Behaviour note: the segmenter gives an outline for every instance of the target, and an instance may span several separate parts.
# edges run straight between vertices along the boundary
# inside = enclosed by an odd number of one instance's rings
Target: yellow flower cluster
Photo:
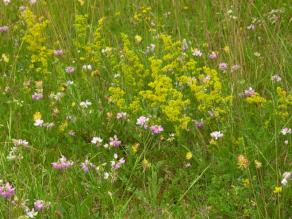
[[[27,29],[25,34],[23,37],[24,42],[28,44],[27,50],[31,53],[31,63],[30,68],[35,69],[37,73],[38,72],[47,73],[48,71],[48,59],[49,57],[52,53],[52,51],[48,49],[45,45],[47,39],[46,38],[44,32],[47,27],[48,23],[47,19],[43,21],[38,21],[37,17],[35,16],[31,10],[27,9],[23,11],[21,15],[25,23]]]
[[[267,101],[264,97],[260,96],[260,93],[259,95],[256,91],[255,94],[251,96],[247,97],[245,98],[247,99],[245,99],[247,103],[259,105],[266,103]]]
[[[277,92],[278,98],[277,109],[276,113],[281,117],[285,118],[289,116],[289,110],[292,110],[288,108],[290,107],[291,109],[292,103],[292,94],[287,94],[287,93],[283,88],[279,87],[277,87]]]
[[[134,22],[139,23],[143,21],[145,21],[149,22],[151,19],[150,15],[151,11],[151,7],[147,6],[143,6],[145,7],[141,7],[137,12],[136,11],[133,18],[134,20]]]

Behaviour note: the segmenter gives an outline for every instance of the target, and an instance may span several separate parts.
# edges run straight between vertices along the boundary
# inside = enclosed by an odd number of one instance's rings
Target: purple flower
[[[140,116],[137,120],[136,124],[140,126],[145,128],[145,130],[148,126],[148,124],[147,124],[149,120],[149,118],[144,116]]]
[[[250,87],[244,91],[244,96],[249,97],[250,97],[256,94],[255,90],[251,87]]]
[[[15,193],[15,189],[8,181],[7,183],[1,186],[0,187],[0,196],[2,196],[4,198],[8,199],[12,197]]]
[[[120,160],[116,162],[117,161],[112,161],[111,164],[112,168],[115,169],[119,169],[122,165],[123,164],[125,163],[125,159],[123,158],[122,158]]]
[[[121,142],[115,134],[114,137],[110,137],[110,141],[109,144],[114,147],[119,147],[121,144]]]
[[[75,68],[71,66],[69,66],[65,68],[66,73],[71,74],[75,72]]]
[[[150,127],[150,131],[151,129],[152,134],[159,134],[164,131],[163,127],[159,125],[153,125]]]
[[[215,58],[216,60],[218,56],[216,52],[213,51],[210,55],[209,53],[209,59],[214,60]]]
[[[42,200],[36,200],[34,203],[34,208],[37,210],[41,210],[45,208],[45,202]]]
[[[0,33],[3,32],[8,32],[9,28],[8,26],[4,25],[5,26],[0,26]]]
[[[195,124],[195,126],[199,129],[203,128],[204,126],[204,121],[202,119],[198,121],[196,119]]]
[[[223,71],[227,70],[228,65],[226,63],[222,62],[223,63],[219,63],[219,68],[222,72]]]
[[[97,167],[93,164],[87,159],[82,163],[81,164],[81,169],[85,172],[87,173],[87,171],[88,173],[90,168],[94,168]]]
[[[32,95],[32,99],[35,100],[39,100],[43,98],[43,94],[42,93],[38,93],[36,92]]]
[[[68,160],[67,159],[67,158],[62,155],[60,159],[56,162],[54,162],[53,161],[52,166],[54,169],[61,170],[66,169],[72,166],[73,166],[74,163],[72,161]]]
[[[62,49],[57,49],[55,50],[54,51],[54,55],[57,56],[62,56],[64,53]]]

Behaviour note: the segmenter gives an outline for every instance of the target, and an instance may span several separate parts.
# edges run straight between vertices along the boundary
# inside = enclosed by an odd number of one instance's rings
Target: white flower
[[[93,104],[89,101],[87,100],[84,101],[80,102],[80,106],[83,108],[87,108]]]
[[[29,0],[30,4],[32,5],[36,3],[38,1],[36,0]]]
[[[36,121],[35,119],[34,126],[42,126],[44,122],[42,119],[37,119]]]
[[[91,141],[92,144],[99,145],[102,143],[103,139],[99,137],[93,137]]]
[[[38,212],[35,211],[33,207],[30,211],[28,208],[24,211],[26,211],[26,214],[28,218],[35,218],[37,216]]]
[[[11,3],[11,0],[3,0],[4,5],[9,5],[7,4]]]
[[[104,179],[108,179],[109,178],[109,174],[110,173],[106,172],[104,174]]]
[[[288,128],[286,127],[281,130],[282,135],[291,134],[292,132],[291,128]]]
[[[195,48],[194,50],[193,48],[192,54],[193,56],[200,57],[202,56],[202,53],[199,49]]]
[[[289,180],[292,176],[292,172],[284,172],[282,181],[281,182],[282,185],[285,186],[286,186]]]
[[[275,74],[277,75],[273,75],[271,78],[271,80],[276,82],[280,82],[282,79],[279,75]]]
[[[210,132],[210,136],[216,140],[219,138],[223,137],[223,133],[222,133],[219,131],[215,131],[211,133]]]

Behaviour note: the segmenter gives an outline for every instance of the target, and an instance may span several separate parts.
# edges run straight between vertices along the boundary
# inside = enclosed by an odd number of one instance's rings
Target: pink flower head
[[[60,159],[56,162],[53,162],[52,165],[53,168],[59,170],[63,170],[68,168],[72,166],[73,166],[74,162],[73,162],[69,160],[67,160],[67,158],[62,155]]]
[[[216,52],[213,51],[210,55],[209,53],[209,59],[213,60],[217,59],[218,56]]]
[[[118,112],[116,116],[117,119],[122,120],[127,118],[127,113],[125,112]]]
[[[88,173],[90,168],[94,168],[97,167],[93,164],[87,159],[82,163],[81,164],[81,169],[85,172],[87,173],[87,171]]]
[[[287,127],[286,127],[281,130],[281,134],[284,135],[291,134],[292,133],[292,129]]]
[[[119,147],[121,144],[121,142],[115,134],[114,137],[110,137],[110,143],[109,144],[114,147]]]
[[[32,95],[32,99],[35,100],[39,100],[43,98],[43,94],[42,93],[38,93],[36,92]]]
[[[112,163],[111,164],[113,169],[119,169],[122,165],[123,164],[125,163],[125,159],[123,158],[120,159],[120,160],[116,162],[117,161],[112,161]]]
[[[223,63],[219,63],[219,68],[222,72],[223,71],[227,70],[228,65],[226,63],[222,62]]]
[[[45,202],[42,200],[36,200],[34,203],[34,208],[37,210],[41,210],[45,208]]]
[[[0,26],[0,33],[3,32],[8,32],[9,28],[9,27],[5,25],[6,26]]]
[[[136,124],[140,126],[145,128],[145,130],[148,126],[148,124],[149,118],[144,116],[140,116],[137,120]]]
[[[2,196],[4,198],[8,199],[12,197],[15,193],[15,188],[8,182],[4,185],[0,186],[0,196]]]
[[[71,66],[69,66],[65,68],[66,73],[71,74],[75,72],[75,68]]]
[[[244,91],[244,96],[249,97],[253,96],[254,94],[255,96],[255,90],[251,87],[250,87]]]
[[[54,51],[54,55],[57,56],[62,56],[64,53],[62,49],[57,49],[55,50]]]
[[[153,125],[150,127],[150,131],[151,129],[152,134],[159,134],[164,131],[163,127],[159,125]]]

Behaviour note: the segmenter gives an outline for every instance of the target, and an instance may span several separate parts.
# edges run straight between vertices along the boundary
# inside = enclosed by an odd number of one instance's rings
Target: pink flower
[[[119,169],[122,165],[123,164],[125,163],[125,159],[123,158],[120,159],[120,160],[116,162],[117,161],[112,161],[111,164],[113,169]]]
[[[254,94],[255,96],[255,90],[251,87],[250,87],[244,91],[244,96],[249,97],[253,96]]]
[[[66,73],[71,74],[75,72],[75,68],[71,66],[69,66],[65,68]]]
[[[43,98],[43,94],[42,93],[38,93],[36,92],[32,95],[32,99],[35,100],[39,100]]]
[[[62,56],[64,53],[62,49],[57,49],[55,50],[54,51],[54,55],[57,56]]]
[[[140,116],[137,120],[136,124],[140,126],[145,128],[145,130],[148,126],[148,124],[147,124],[149,120],[149,118],[144,116]]]
[[[125,112],[118,112],[116,116],[116,118],[120,120],[128,118],[127,117],[127,113]]]
[[[214,60],[215,58],[216,60],[218,56],[216,52],[213,51],[210,55],[209,53],[209,59]]]
[[[292,133],[292,129],[287,127],[286,127],[281,130],[281,134],[284,135],[291,134]]]
[[[0,33],[3,32],[8,32],[9,28],[9,27],[5,25],[6,26],[0,26]]]
[[[159,125],[153,125],[150,127],[150,131],[151,129],[152,134],[159,134],[164,131],[163,127]]]
[[[196,120],[195,122],[195,126],[199,129],[203,128],[204,126],[204,122],[201,118],[201,120]]]
[[[53,161],[52,166],[54,169],[61,170],[66,169],[72,166],[73,166],[74,162],[73,162],[69,160],[67,160],[67,158],[62,155],[60,159],[56,162],[54,162]]]
[[[12,197],[15,193],[15,188],[8,182],[4,185],[0,186],[0,196],[2,196],[4,198],[8,199]]]
[[[109,144],[114,147],[119,147],[121,144],[121,142],[115,134],[114,137],[110,137],[110,143]]]
[[[45,208],[45,202],[42,200],[36,200],[34,203],[34,208],[37,210],[41,210]]]
[[[228,65],[226,63],[222,62],[223,63],[219,63],[219,68],[222,72],[223,71],[227,70]]]

